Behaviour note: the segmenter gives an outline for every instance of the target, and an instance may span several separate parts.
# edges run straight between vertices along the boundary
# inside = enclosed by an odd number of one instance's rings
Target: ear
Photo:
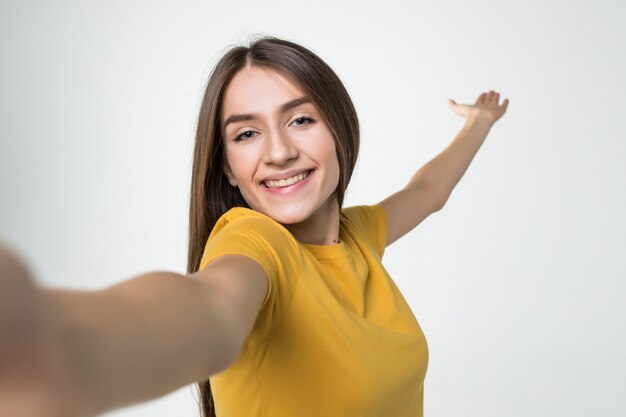
[[[223,168],[225,175],[226,175],[231,186],[236,187],[238,186],[238,184],[232,173],[232,171],[229,164],[227,160],[224,160]]]

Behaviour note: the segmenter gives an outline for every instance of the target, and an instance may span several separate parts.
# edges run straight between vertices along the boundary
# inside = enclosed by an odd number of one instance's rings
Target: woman
[[[344,415],[373,416],[423,415],[423,382],[428,358],[427,343],[412,312],[381,263],[384,248],[414,228],[428,215],[442,208],[495,122],[506,112],[508,100],[499,105],[499,93],[482,93],[473,105],[460,105],[450,99],[450,109],[467,120],[465,126],[447,149],[416,172],[406,187],[377,204],[342,209],[343,197],[358,155],[359,125],[352,102],[337,75],[317,56],[299,45],[273,38],[261,38],[247,47],[232,48],[218,63],[209,80],[198,122],[191,191],[188,276],[167,272],[150,272],[101,291],[85,293],[29,287],[28,272],[5,251],[2,290],[18,294],[21,301],[0,325],[0,333],[12,341],[5,350],[12,352],[11,372],[0,378],[0,406],[19,416],[20,407],[36,408],[20,415],[90,415],[159,396],[195,381],[200,381],[203,414],[231,416]],[[38,393],[39,403],[21,401],[19,392]],[[32,352],[20,351],[19,346],[35,346]]]

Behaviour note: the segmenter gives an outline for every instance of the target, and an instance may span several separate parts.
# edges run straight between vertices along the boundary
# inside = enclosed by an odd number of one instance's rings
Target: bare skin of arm
[[[387,211],[389,221],[388,225],[387,246],[391,244],[414,228],[429,215],[443,208],[451,193],[466,171],[488,134],[493,124],[503,116],[508,106],[508,99],[499,105],[499,93],[491,91],[479,96],[473,105],[458,104],[453,100],[449,100],[450,108],[458,115],[466,119],[466,123],[450,145],[434,158],[419,169],[409,182],[405,188],[391,195],[380,203]]]
[[[10,372],[0,374],[0,414],[24,417],[90,416],[128,405],[153,399],[224,370],[235,361],[253,325],[267,290],[267,279],[261,267],[249,258],[237,255],[225,255],[215,260],[203,270],[187,276],[169,272],[152,272],[135,277],[100,291],[71,291],[41,288],[34,285],[25,267],[13,256],[0,270],[0,294],[11,294],[16,301],[11,309],[13,314],[0,321],[0,337],[13,343],[3,343],[0,353],[8,354],[0,365]],[[25,349],[37,340],[36,349]],[[0,258],[8,252],[2,249]],[[32,398],[41,398],[33,404]]]

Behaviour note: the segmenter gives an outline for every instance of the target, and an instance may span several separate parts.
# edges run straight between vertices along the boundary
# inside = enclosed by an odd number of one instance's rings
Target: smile
[[[292,177],[286,179],[274,180],[267,180],[263,182],[266,188],[278,188],[287,187],[300,182],[307,178],[313,170],[308,170]]]

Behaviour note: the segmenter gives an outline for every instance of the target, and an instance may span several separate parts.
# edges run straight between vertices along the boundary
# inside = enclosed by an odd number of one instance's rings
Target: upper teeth
[[[301,181],[305,179],[308,175],[310,171],[306,171],[293,177],[285,179],[275,180],[267,180],[263,183],[269,188],[283,187],[288,186]]]

